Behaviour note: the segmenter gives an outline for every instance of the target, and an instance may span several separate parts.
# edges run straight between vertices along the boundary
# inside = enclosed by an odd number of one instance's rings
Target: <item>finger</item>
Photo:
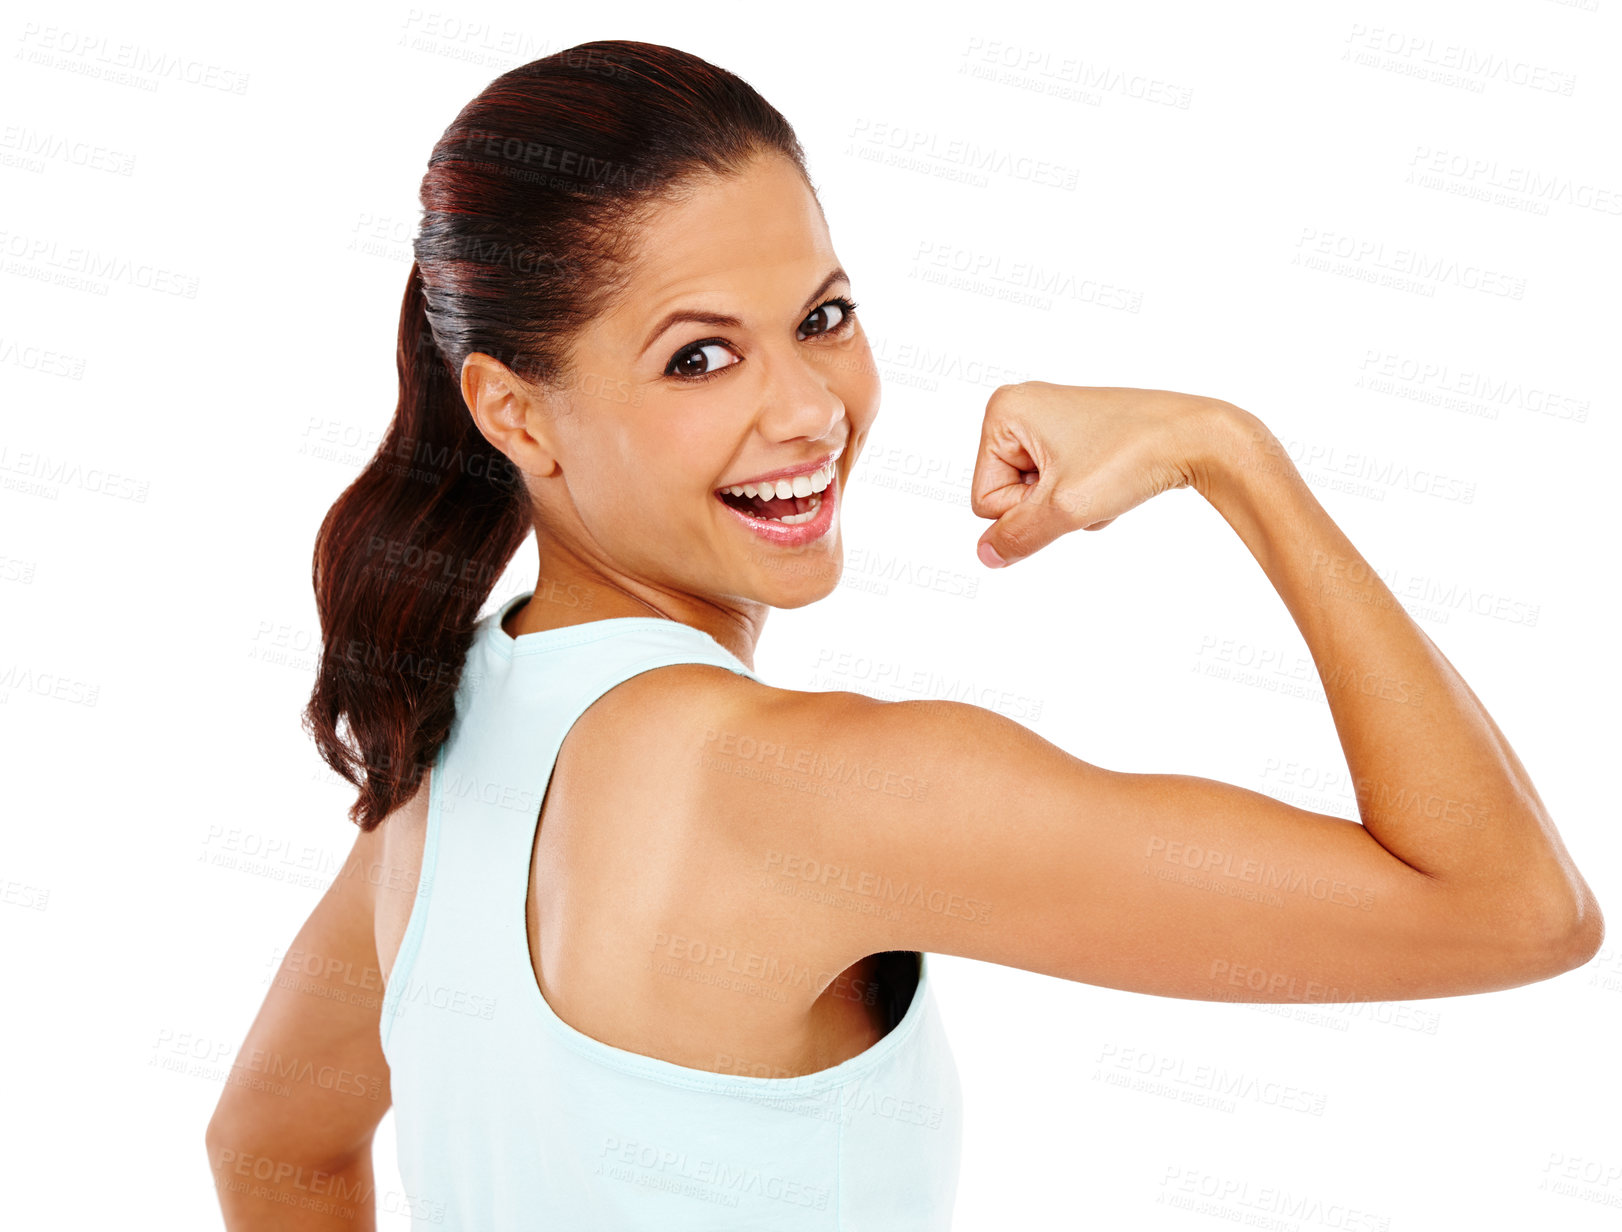
[[[1031,555],[1065,533],[1070,527],[1063,511],[1054,506],[1051,492],[1034,485],[1020,485],[1026,499],[1017,502],[990,527],[982,535],[976,550],[982,561],[992,567],[998,567],[998,563],[1011,564]],[[994,555],[991,560],[985,555],[987,547]]]
[[[1027,486],[1023,481],[1021,467],[994,455],[982,454],[976,465],[971,482],[971,508],[980,517],[997,517],[1022,499]]]
[[[1028,484],[1016,481],[986,492],[973,503],[973,510],[977,516],[994,519],[1001,517],[1024,500],[1032,489]]]
[[[971,507],[978,516],[996,518],[1023,497],[1019,490],[1030,482],[1023,476],[1036,474],[1039,468],[1036,460],[1009,425],[992,422],[989,418],[984,426],[971,481]]]

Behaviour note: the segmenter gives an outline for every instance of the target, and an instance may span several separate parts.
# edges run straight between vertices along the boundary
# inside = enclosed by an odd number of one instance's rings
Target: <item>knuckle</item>
[[[1007,530],[1000,537],[1001,554],[1006,558],[1017,558],[1031,554],[1030,541],[1028,533],[1022,530]]]
[[[1031,521],[1024,521],[1015,526],[1006,528],[1001,538],[1002,545],[1016,556],[1030,555],[1046,541],[1038,523]]]
[[[1004,384],[995,388],[988,399],[988,409],[1001,409],[1018,397],[1021,391],[1027,387],[1030,382],[1017,382],[1019,383]]]

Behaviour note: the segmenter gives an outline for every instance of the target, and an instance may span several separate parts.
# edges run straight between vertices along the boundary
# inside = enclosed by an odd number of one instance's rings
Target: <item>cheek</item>
[[[718,504],[709,481],[716,475],[717,459],[727,457],[727,448],[717,442],[706,455],[702,440],[693,433],[683,433],[673,424],[673,432],[659,456],[644,459],[643,465],[632,470],[640,479],[619,493],[611,493],[608,512],[616,525],[648,541],[671,540],[701,529],[705,520],[714,514],[710,504]]]
[[[694,470],[683,473],[666,471],[656,472],[644,467],[637,482],[628,484],[618,491],[611,490],[597,498],[597,517],[639,536],[660,537],[691,521],[697,512],[702,515],[704,502],[713,498]]]
[[[876,366],[871,369],[864,386],[864,401],[869,416],[876,414],[881,394],[881,379]]]
[[[881,396],[881,378],[871,355],[864,346],[860,359],[854,363],[843,385],[841,395],[851,419],[859,425],[870,424],[877,414]]]
[[[877,402],[880,388],[880,374],[865,333],[859,329],[842,358],[842,366],[848,373],[853,401],[865,403]]]

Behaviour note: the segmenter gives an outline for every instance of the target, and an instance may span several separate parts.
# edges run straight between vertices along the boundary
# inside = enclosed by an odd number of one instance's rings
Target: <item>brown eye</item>
[[[726,345],[718,342],[706,342],[693,344],[674,355],[665,374],[686,377],[697,377],[709,375],[732,365],[711,357],[710,352],[726,355],[732,354]]]
[[[846,309],[838,302],[831,301],[816,308],[806,319],[801,328],[802,336],[831,332],[839,327],[847,317]]]

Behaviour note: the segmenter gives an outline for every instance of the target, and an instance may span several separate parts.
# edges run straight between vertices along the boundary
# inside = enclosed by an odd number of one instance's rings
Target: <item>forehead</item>
[[[600,324],[611,334],[641,342],[649,325],[671,309],[690,306],[732,313],[747,319],[757,311],[779,313],[785,300],[794,308],[837,261],[821,209],[797,167],[784,156],[757,157],[740,174],[700,177],[675,199],[655,207],[639,229],[636,252],[630,265],[627,293]]]

